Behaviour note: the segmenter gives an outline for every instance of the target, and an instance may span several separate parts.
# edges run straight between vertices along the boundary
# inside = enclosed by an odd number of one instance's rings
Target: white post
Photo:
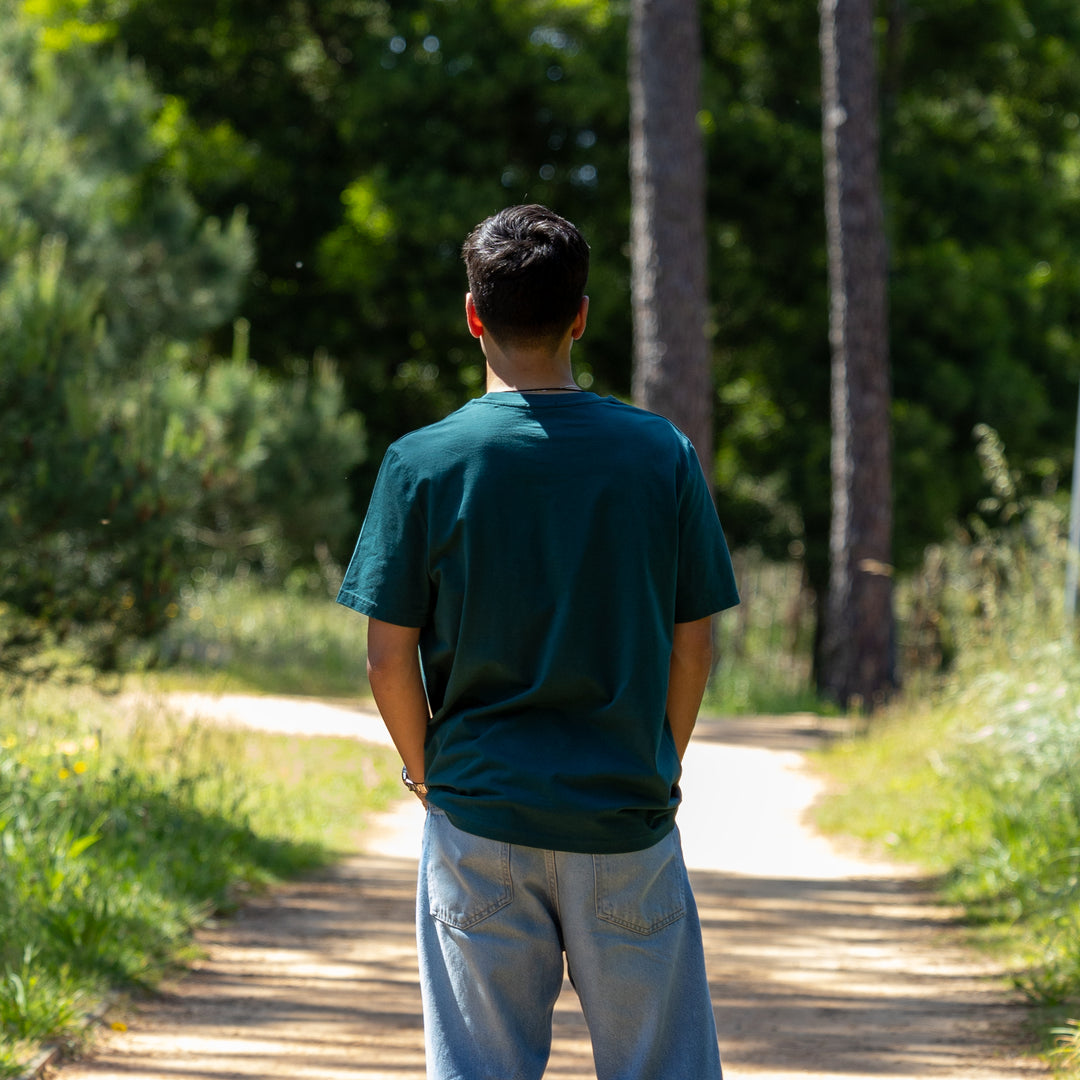
[[[1071,624],[1075,616],[1077,603],[1078,569],[1080,565],[1080,401],[1078,401],[1078,410],[1072,481],[1070,515],[1070,528],[1067,554],[1065,596],[1065,614],[1067,623]]]

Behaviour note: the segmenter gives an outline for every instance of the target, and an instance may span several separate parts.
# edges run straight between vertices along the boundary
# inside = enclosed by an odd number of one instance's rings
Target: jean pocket
[[[426,873],[431,917],[453,928],[467,931],[509,904],[513,897],[510,869],[510,845],[470,834],[456,828],[442,812],[430,811],[426,825],[429,830]]]
[[[657,844],[643,851],[593,857],[596,893],[596,913],[599,920],[624,928],[640,935],[650,935],[683,918],[686,912],[686,880],[677,836],[674,832]]]

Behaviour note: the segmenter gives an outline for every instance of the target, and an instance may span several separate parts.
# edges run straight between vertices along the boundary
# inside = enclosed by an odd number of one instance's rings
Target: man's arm
[[[426,730],[430,715],[421,673],[418,649],[420,628],[403,627],[369,618],[367,641],[367,670],[370,685],[382,718],[412,780],[419,783],[425,780],[424,746]]]
[[[712,615],[699,620],[675,624],[666,709],[667,718],[673,734],[680,762],[688,746],[711,670],[713,656],[712,633]]]

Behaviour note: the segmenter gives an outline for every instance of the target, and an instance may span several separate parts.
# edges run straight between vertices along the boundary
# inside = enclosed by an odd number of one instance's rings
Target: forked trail
[[[1013,1080],[1050,1074],[1037,1060],[1016,1057],[1024,1011],[989,964],[961,947],[951,913],[934,904],[916,876],[897,866],[869,862],[845,853],[815,833],[803,819],[820,788],[804,768],[802,752],[818,739],[812,717],[701,722],[687,757],[680,824],[701,914],[727,1080],[755,1076],[802,1080]],[[127,1031],[107,1033],[89,1060],[60,1068],[56,1080],[422,1080],[424,1073],[421,1018],[413,931],[413,899],[422,810],[409,797],[371,828],[365,852],[316,880],[287,885],[251,903],[238,916],[201,934],[208,958],[160,997],[125,1013]],[[378,717],[326,704],[277,699],[187,697],[184,706],[203,717],[307,734],[349,734],[384,740]],[[547,1075],[552,1080],[593,1079],[585,1023],[568,984],[557,1009],[554,1047]]]

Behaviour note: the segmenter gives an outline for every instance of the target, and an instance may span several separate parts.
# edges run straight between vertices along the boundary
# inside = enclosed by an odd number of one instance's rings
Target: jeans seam
[[[599,904],[597,914],[602,921],[609,924],[621,927],[640,936],[650,936],[680,920],[686,915],[684,906],[649,924],[636,923],[617,917],[612,913],[599,910]]]
[[[554,851],[549,850],[544,853],[548,878],[548,886],[549,894],[556,918],[560,927],[562,922],[561,906],[560,902],[557,858]]]

